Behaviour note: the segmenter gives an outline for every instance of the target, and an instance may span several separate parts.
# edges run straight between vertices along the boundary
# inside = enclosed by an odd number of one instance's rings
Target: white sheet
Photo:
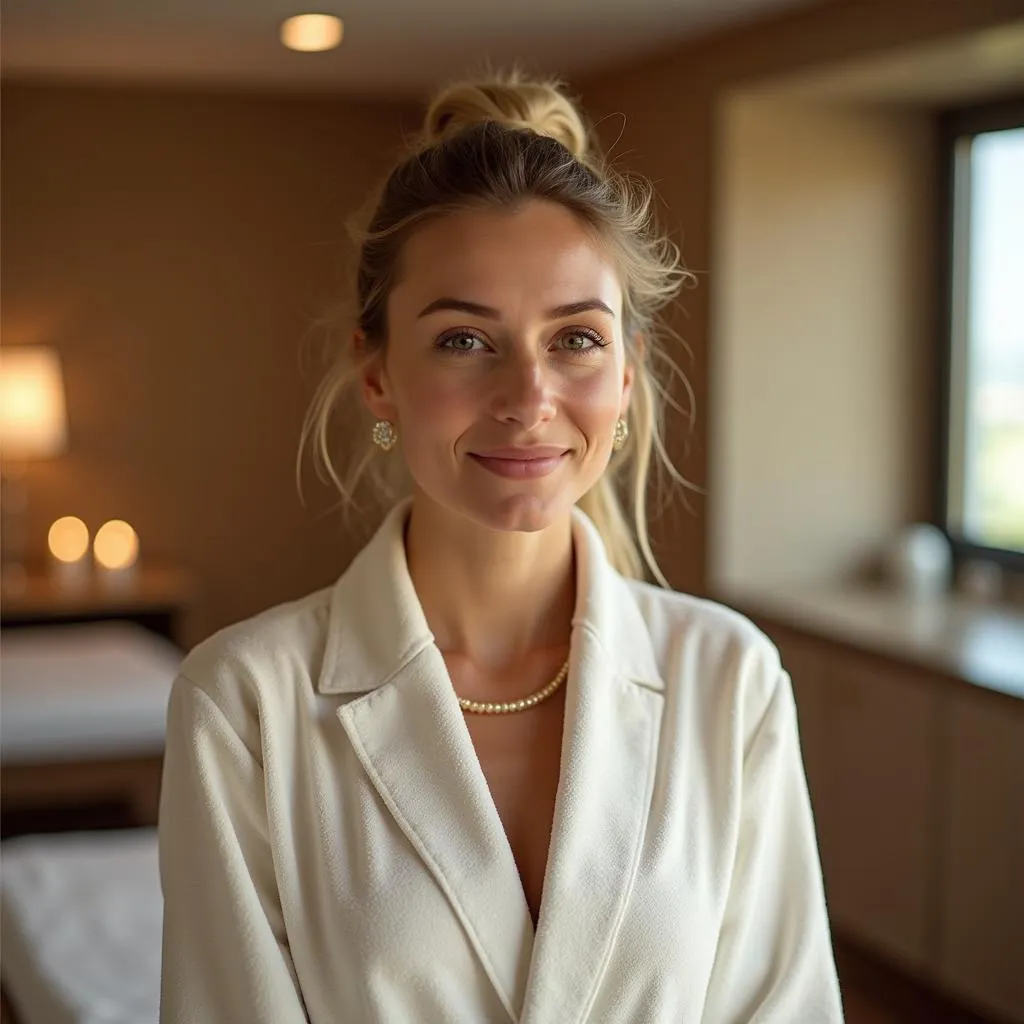
[[[162,912],[155,829],[138,830],[23,837],[6,841],[0,847],[0,940],[4,952],[0,966],[4,987],[22,1024],[158,1024]]]
[[[167,704],[170,688],[181,661],[181,654],[171,643],[135,625],[119,622],[6,630],[0,642],[0,755],[4,762],[45,762],[149,755],[163,750]]]

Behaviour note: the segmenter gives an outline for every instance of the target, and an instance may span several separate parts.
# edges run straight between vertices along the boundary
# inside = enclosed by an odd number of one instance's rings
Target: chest
[[[718,833],[733,831],[731,822],[704,805],[718,785],[697,752],[696,736],[664,721],[659,697],[598,677],[586,701],[570,687],[528,712],[497,716],[463,715],[451,699],[450,682],[438,673],[415,678],[325,715],[311,735],[288,735],[293,771],[274,773],[268,805],[291,816],[310,808],[317,818],[274,823],[273,834],[294,837],[274,849],[284,920],[304,989],[323,992],[310,1021],[335,1020],[339,1006],[354,1008],[345,1019],[479,1021],[585,1019],[562,1003],[595,998],[590,1020],[667,1021],[700,1017],[700,1005],[683,997],[703,993],[715,950],[724,894],[718,868],[732,861]],[[551,837],[557,793],[559,818],[557,839]],[[537,928],[543,894],[545,920]]]
[[[515,714],[490,716],[468,715],[466,721],[478,759],[515,860],[534,924],[538,920],[550,843],[560,769],[564,718],[564,691],[528,711]]]

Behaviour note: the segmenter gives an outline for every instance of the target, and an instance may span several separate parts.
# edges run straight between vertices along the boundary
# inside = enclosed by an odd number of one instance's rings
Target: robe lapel
[[[512,1020],[518,1022],[527,980],[533,943],[533,926],[517,868],[439,650],[432,644],[425,648],[385,686],[339,709],[338,714],[363,765],[380,796],[449,899]]]
[[[321,693],[357,695],[336,712],[363,766],[386,806],[449,900],[512,1020],[527,1024],[577,1024],[586,1018],[610,956],[637,870],[651,800],[664,690],[646,621],[631,586],[609,566],[598,529],[577,509],[573,522],[577,588],[558,792],[536,937],[516,865],[441,654],[428,627],[407,571],[403,538],[408,502],[395,508],[375,536],[336,585],[318,688]]]
[[[650,805],[663,700],[662,695],[618,674],[596,637],[585,626],[576,628],[577,653],[572,680],[567,693],[561,776],[531,971],[520,1024],[571,1024],[587,1019],[635,878]]]

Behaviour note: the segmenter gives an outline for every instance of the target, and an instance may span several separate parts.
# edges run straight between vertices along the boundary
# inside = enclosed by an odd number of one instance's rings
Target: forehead
[[[398,306],[424,305],[441,296],[477,301],[500,308],[521,309],[526,305],[547,308],[588,298],[599,298],[620,313],[623,298],[614,264],[594,232],[569,210],[552,203],[534,200],[515,210],[468,210],[440,217],[417,230],[404,246],[398,282],[391,296]]]

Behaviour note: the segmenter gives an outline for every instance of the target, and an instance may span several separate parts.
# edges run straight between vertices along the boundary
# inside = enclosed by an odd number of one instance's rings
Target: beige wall
[[[47,86],[5,82],[3,92],[2,327],[4,344],[55,344],[64,358],[72,432],[67,457],[32,469],[32,547],[41,553],[46,525],[59,514],[78,513],[93,527],[114,515],[136,524],[147,556],[183,563],[194,571],[201,588],[192,640],[231,620],[330,581],[354,550],[337,517],[325,515],[326,492],[314,490],[312,511],[303,511],[294,492],[293,455],[308,391],[299,373],[300,339],[341,282],[342,219],[360,202],[401,141],[397,107],[295,96],[286,98]],[[889,0],[884,17],[865,17],[874,0],[842,0],[708,39],[582,84],[585,101],[611,142],[627,117],[626,133],[616,149],[622,164],[653,177],[666,204],[662,212],[702,280],[675,321],[694,356],[679,355],[696,391],[698,432],[686,439],[676,423],[672,444],[685,474],[699,485],[708,485],[710,273],[715,273],[712,230],[716,106],[724,93],[744,81],[1013,17],[1020,0]],[[706,588],[706,508],[692,495],[694,516],[677,506],[654,530],[669,577],[682,589]]]
[[[183,564],[193,571],[200,589],[189,639],[197,639],[223,624],[327,583],[344,565],[352,547],[337,516],[325,516],[326,492],[312,487],[309,511],[301,508],[294,483],[294,457],[309,386],[300,373],[300,349],[313,319],[338,292],[346,250],[343,221],[387,167],[400,139],[400,111],[392,106],[295,97],[222,96],[4,83],[3,99],[2,326],[4,345],[42,343],[56,346],[64,360],[71,443],[66,457],[31,468],[30,549],[41,555],[48,523],[61,514],[78,514],[94,529],[108,517],[123,517],[137,527],[145,557]]]
[[[906,522],[928,515],[927,473],[932,455],[925,423],[934,389],[932,318],[934,303],[934,142],[927,114],[767,97],[755,91],[722,102],[715,230],[716,271],[710,284],[714,332],[709,419],[715,440],[709,472],[716,513],[709,526],[708,581],[714,589],[834,581],[853,573]]]
[[[718,272],[712,224],[720,169],[716,135],[716,111],[725,93],[760,80],[814,67],[826,68],[834,62],[1020,18],[1021,0],[885,0],[834,0],[796,9],[777,18],[690,43],[647,60],[606,73],[582,84],[585,101],[608,146],[620,139],[611,151],[621,164],[653,178],[663,201],[662,219],[680,241],[688,266],[700,275],[699,287],[686,293],[674,323],[693,352],[693,360],[682,358],[696,396],[696,434],[688,440],[677,418],[671,443],[680,454],[687,443],[690,451],[680,462],[689,479],[708,487],[709,450],[718,440],[709,434],[709,351],[714,334],[709,279]],[[678,588],[701,591],[707,588],[707,523],[717,516],[713,491],[704,501],[691,497],[698,516],[677,512],[655,529],[667,575]]]

